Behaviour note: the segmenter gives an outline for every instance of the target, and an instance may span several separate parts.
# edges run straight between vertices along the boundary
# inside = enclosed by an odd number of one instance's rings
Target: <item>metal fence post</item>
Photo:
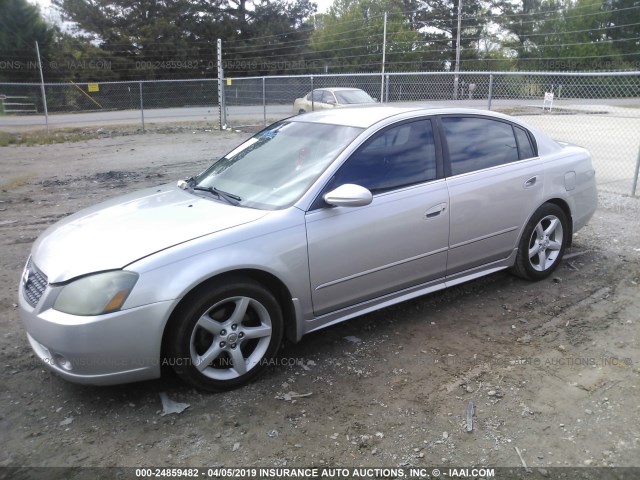
[[[47,136],[49,133],[48,110],[43,74],[42,65],[40,55],[38,42],[36,40],[36,48],[38,64],[40,73],[41,83],[41,89],[42,99],[45,117],[46,128]]]
[[[637,187],[638,179],[640,171],[640,148],[639,146],[638,153],[633,180],[631,192],[631,196],[635,196]]]
[[[381,91],[380,89],[381,102],[385,101],[384,100],[384,93],[385,73],[386,51],[387,24],[387,12],[385,12],[384,15],[383,41],[382,63],[381,74]]]
[[[145,132],[145,125],[144,112],[143,91],[143,86],[142,82],[139,82],[139,88],[140,104],[141,116],[142,128],[144,134]]]
[[[314,111],[314,79],[313,74],[311,77],[310,75],[311,91],[311,99],[312,111]]]
[[[217,58],[218,90],[219,118],[220,130],[224,130],[226,127],[226,109],[225,100],[224,73],[222,61],[222,40],[217,38]]]
[[[493,74],[490,74],[489,78],[488,97],[488,105],[487,110],[491,110],[492,103],[493,83]]]
[[[389,86],[390,80],[389,82],[390,77],[387,73],[386,77],[385,92],[385,100],[388,104],[389,100]]]
[[[262,77],[262,89],[263,109],[263,123],[266,128],[267,125],[266,102],[266,81],[265,77]]]

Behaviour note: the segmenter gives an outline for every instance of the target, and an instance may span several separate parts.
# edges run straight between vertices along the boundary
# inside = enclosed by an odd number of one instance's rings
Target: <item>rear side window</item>
[[[511,124],[492,119],[475,117],[442,117],[442,123],[449,151],[452,175],[458,175],[496,166],[519,160],[518,148]]]
[[[374,194],[436,179],[437,174],[436,169],[436,152],[431,120],[419,120],[389,128],[375,135],[350,157],[336,174],[330,183],[329,190],[347,183],[358,184],[368,189]]]
[[[514,125],[514,129],[518,146],[519,154],[519,159],[526,159],[531,158],[536,156],[529,136],[524,129],[523,129]]]

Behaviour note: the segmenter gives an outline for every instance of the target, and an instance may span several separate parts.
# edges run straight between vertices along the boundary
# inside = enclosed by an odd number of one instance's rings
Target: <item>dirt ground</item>
[[[621,466],[640,467],[640,364],[638,336],[640,329],[640,200],[601,194],[600,207],[590,224],[575,236],[573,248],[551,279],[530,284],[503,272],[370,314],[307,336],[299,344],[287,346],[262,378],[245,388],[222,394],[204,394],[172,378],[115,387],[76,386],[45,370],[32,353],[19,320],[16,306],[19,277],[33,241],[49,224],[81,208],[129,191],[174,180],[200,172],[212,159],[234,147],[246,134],[184,130],[176,133],[121,136],[67,144],[0,148],[0,466],[237,466],[248,467],[337,466],[491,466],[520,467],[523,459],[536,475],[549,475],[549,467]],[[191,406],[181,413],[162,416],[161,393]],[[466,432],[466,411],[470,400],[476,405],[472,432]]]

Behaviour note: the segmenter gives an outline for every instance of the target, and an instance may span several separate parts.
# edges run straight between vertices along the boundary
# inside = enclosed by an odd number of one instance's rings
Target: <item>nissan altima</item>
[[[261,131],[193,177],[119,197],[77,213],[49,227],[34,243],[19,286],[19,312],[32,348],[47,367],[69,381],[90,384],[116,384],[160,377],[162,365],[170,365],[185,382],[205,390],[218,391],[237,387],[255,378],[277,353],[284,337],[296,343],[306,334],[368,312],[505,269],[531,281],[540,281],[555,271],[575,232],[586,224],[596,209],[597,191],[590,153],[580,147],[555,141],[517,119],[490,111],[375,106],[308,113],[275,123]]]

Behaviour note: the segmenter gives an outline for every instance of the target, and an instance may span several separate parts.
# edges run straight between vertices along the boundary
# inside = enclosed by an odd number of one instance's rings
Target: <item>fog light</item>
[[[72,365],[70,361],[66,359],[63,355],[59,354],[55,354],[54,356],[54,360],[57,365],[61,368],[67,371],[71,371],[72,369]]]

